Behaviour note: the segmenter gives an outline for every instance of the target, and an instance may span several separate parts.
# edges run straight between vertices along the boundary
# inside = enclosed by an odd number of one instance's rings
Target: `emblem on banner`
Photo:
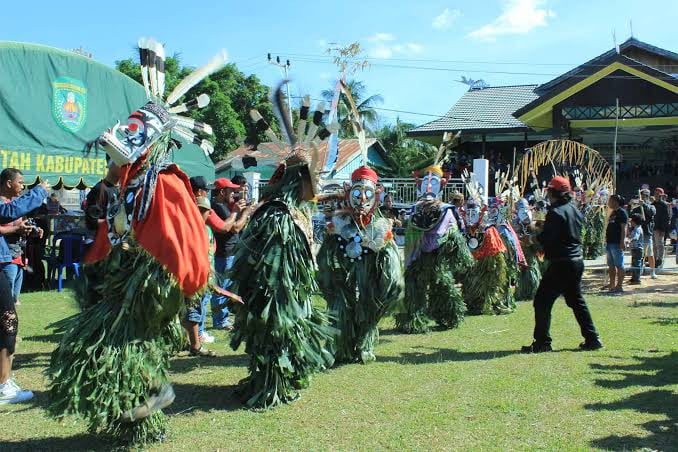
[[[64,77],[59,77],[52,82],[53,90],[53,104],[52,109],[54,118],[58,125],[64,129],[74,133],[80,130],[84,126],[87,115],[87,90],[83,82],[74,78]]]

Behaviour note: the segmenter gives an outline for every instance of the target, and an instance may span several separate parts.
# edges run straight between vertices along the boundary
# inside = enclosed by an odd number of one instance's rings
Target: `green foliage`
[[[379,116],[375,107],[383,102],[382,96],[378,95],[367,95],[367,88],[363,82],[356,80],[351,80],[346,83],[346,88],[349,92],[355,103],[364,125],[367,130],[371,130],[378,124]],[[339,138],[349,138],[354,137],[354,132],[350,120],[350,109],[344,94],[342,92],[337,108],[337,119],[340,125]],[[322,91],[322,97],[330,104],[334,95],[334,85],[332,88]]]
[[[376,131],[376,136],[387,151],[385,158],[386,166],[374,166],[380,177],[410,177],[414,171],[421,169],[432,164],[436,151],[435,147],[426,143],[406,137],[406,132],[416,126],[414,124],[404,123],[397,119],[395,125],[387,125]]]
[[[519,301],[529,301],[533,300],[542,277],[541,272],[539,259],[537,257],[536,250],[534,245],[527,245],[523,244],[523,249],[528,267],[523,269],[521,269],[516,289],[516,299]]]
[[[596,259],[604,253],[605,223],[605,207],[591,207],[586,210],[584,216],[584,221],[582,229],[582,243],[584,259]]]
[[[182,100],[191,99],[202,93],[210,95],[210,104],[204,109],[190,112],[191,117],[209,124],[213,127],[214,136],[210,138],[216,146],[212,158],[215,162],[225,158],[230,151],[245,143],[253,143],[257,141],[265,141],[263,134],[259,136],[249,114],[250,109],[257,109],[273,128],[277,127],[269,97],[269,88],[261,83],[255,75],[247,76],[236,68],[236,64],[230,64],[208,77],[188,92]],[[193,68],[181,66],[180,58],[176,55],[166,59],[166,93],[170,92],[185,77],[192,72]],[[140,65],[131,59],[116,61],[116,69],[141,83]]]

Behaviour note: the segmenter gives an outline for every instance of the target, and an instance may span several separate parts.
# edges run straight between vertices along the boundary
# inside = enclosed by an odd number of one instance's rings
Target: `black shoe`
[[[523,346],[521,349],[521,353],[530,354],[536,353],[549,352],[553,351],[553,350],[550,344],[541,344],[534,341],[531,345],[527,346]]]
[[[596,340],[587,340],[579,345],[579,349],[589,351],[597,350],[603,348],[603,344],[602,343],[599,339],[594,339]]]

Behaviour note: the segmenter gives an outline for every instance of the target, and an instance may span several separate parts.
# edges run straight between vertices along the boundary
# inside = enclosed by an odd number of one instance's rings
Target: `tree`
[[[253,75],[247,76],[236,68],[235,64],[230,64],[205,79],[185,95],[185,99],[191,99],[202,93],[210,95],[210,104],[202,110],[195,110],[189,113],[192,118],[211,124],[215,135],[210,138],[215,145],[215,151],[211,158],[216,162],[224,158],[230,151],[245,143],[253,143],[266,140],[263,135],[259,136],[249,114],[250,109],[257,109],[273,128],[277,128],[269,98],[269,88],[261,84],[258,78]],[[166,93],[170,92],[182,79],[192,72],[193,68],[181,66],[179,56],[175,55],[166,59],[165,69],[166,77]],[[116,68],[121,72],[141,83],[140,65],[131,59],[116,61]]]
[[[386,156],[386,166],[374,166],[380,177],[408,177],[412,175],[412,172],[423,168],[433,163],[433,161],[436,151],[435,147],[429,144],[406,137],[406,132],[416,126],[409,123],[403,123],[397,117],[395,125],[387,125],[383,127],[376,132],[376,136],[387,151]]]
[[[355,102],[356,107],[366,129],[370,130],[378,124],[379,116],[374,106],[383,103],[383,97],[379,95],[373,95],[367,96],[366,91],[366,87],[363,82],[356,80],[351,80],[346,83],[346,88]],[[350,123],[350,111],[344,94],[342,92],[341,97],[342,102],[339,102],[337,109],[337,118],[340,125],[340,131],[339,133],[341,137],[353,137],[353,130]],[[322,97],[328,102],[332,101],[334,94],[334,87],[327,90],[323,90]]]

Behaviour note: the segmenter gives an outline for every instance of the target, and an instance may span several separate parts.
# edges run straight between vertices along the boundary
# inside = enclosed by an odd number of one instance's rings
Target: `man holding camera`
[[[226,276],[227,271],[231,268],[236,245],[239,239],[239,233],[246,225],[255,208],[250,202],[249,206],[246,199],[246,194],[241,185],[237,184],[226,178],[220,178],[215,181],[213,191],[213,199],[212,208],[219,217],[231,226],[228,231],[215,231],[216,244],[215,261],[215,269],[221,288],[226,289],[231,285],[231,281]],[[217,328],[223,328],[231,331],[232,326],[228,318],[228,309],[224,307],[225,299],[222,295],[214,294],[211,301],[213,326]]]

